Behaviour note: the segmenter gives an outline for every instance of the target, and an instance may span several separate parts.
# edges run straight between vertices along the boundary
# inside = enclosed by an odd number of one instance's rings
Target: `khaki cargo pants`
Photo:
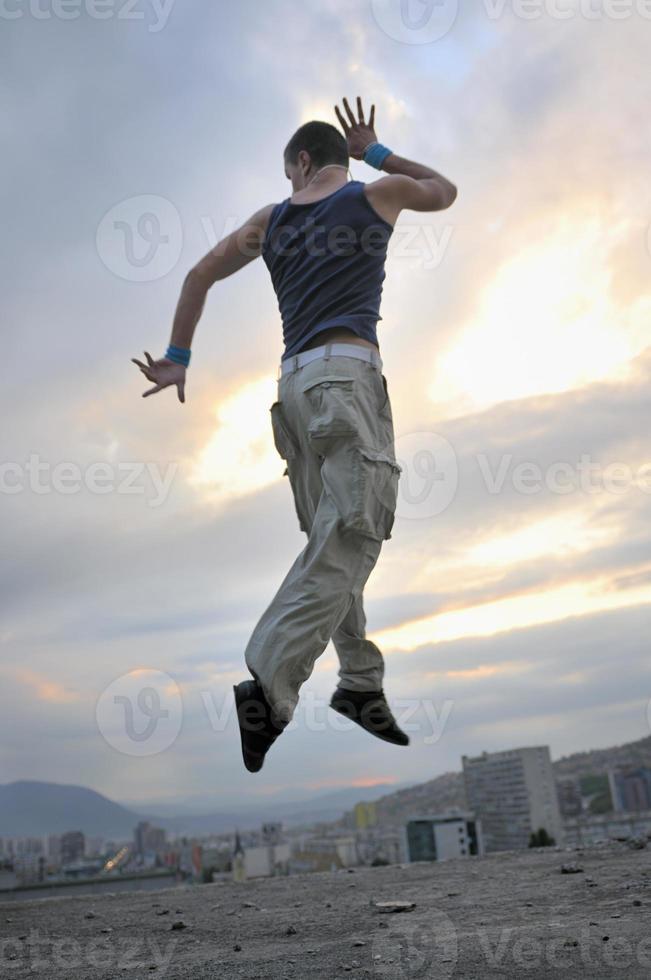
[[[330,344],[326,344],[325,354],[279,377],[277,399],[269,408],[276,451],[284,459],[300,528],[309,538],[253,631],[245,651],[245,661],[278,717],[290,721],[298,701],[299,690],[332,637],[340,664],[339,681],[343,688],[359,691],[375,691],[383,687],[384,661],[378,646],[366,638],[362,591],[380,553],[383,541],[391,537],[401,468],[395,458],[393,420],[386,380],[374,351],[374,362],[348,356],[330,355]]]

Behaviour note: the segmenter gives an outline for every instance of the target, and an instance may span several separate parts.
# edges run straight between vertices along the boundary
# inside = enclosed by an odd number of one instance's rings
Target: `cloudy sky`
[[[558,0],[404,3],[391,0],[255,0],[209,5],[196,0],[6,0],[1,16],[3,353],[1,463],[0,782],[26,778],[85,784],[121,801],[212,800],[216,804],[319,793],[343,785],[422,781],[459,766],[462,753],[547,743],[555,756],[649,735],[651,588],[651,204],[648,185],[651,9],[643,0]],[[129,358],[164,351],[182,278],[199,256],[258,208],[289,196],[281,155],[290,133],[310,118],[334,121],[333,103],[358,95],[376,103],[377,137],[402,155],[436,167],[459,186],[453,209],[429,216],[403,211],[392,238],[378,334],[394,412],[397,455],[403,467],[397,519],[364,594],[369,634],[386,653],[386,693],[413,738],[407,751],[335,722],[324,706],[336,681],[336,657],[330,644],[305,687],[294,721],[256,777],[244,772],[232,707],[232,684],[246,676],[242,655],[248,636],[304,543],[269,424],[283,339],[273,291],[261,260],[213,288],[196,335],[185,406],[169,391],[143,401],[145,383]],[[371,181],[377,173],[353,160],[353,177]]]

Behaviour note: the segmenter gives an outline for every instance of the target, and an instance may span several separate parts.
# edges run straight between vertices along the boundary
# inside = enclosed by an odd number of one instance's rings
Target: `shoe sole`
[[[239,711],[241,699],[238,693],[238,685],[234,685],[233,688],[238,724],[240,735],[242,756],[245,767],[250,772],[259,772],[263,766],[265,757],[263,754],[261,757],[253,754],[248,750],[245,744],[244,735],[240,722]]]
[[[367,728],[358,718],[351,718],[350,714],[346,711],[342,711],[341,709],[331,702],[330,707],[338,713],[352,721],[369,734],[390,744],[406,747],[409,743],[409,737],[405,735],[407,742],[398,741],[380,732],[376,732]],[[350,702],[346,702],[348,705]]]

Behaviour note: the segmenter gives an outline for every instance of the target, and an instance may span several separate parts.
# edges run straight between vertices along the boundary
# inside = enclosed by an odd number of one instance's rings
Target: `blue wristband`
[[[181,348],[173,345],[169,345],[166,352],[165,357],[169,360],[187,367],[189,365],[191,353],[190,349]]]
[[[383,163],[387,156],[391,154],[393,151],[379,142],[374,142],[369,145],[364,152],[363,157],[364,162],[377,169],[381,169]]]

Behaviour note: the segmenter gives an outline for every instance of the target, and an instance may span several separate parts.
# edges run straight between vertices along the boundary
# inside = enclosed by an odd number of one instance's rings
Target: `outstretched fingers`
[[[142,374],[150,381],[154,382],[156,379],[149,367],[149,366],[140,361],[135,358],[131,358],[132,362],[136,364],[140,369]]]
[[[347,135],[350,128],[340,112],[339,107],[335,104],[335,112],[337,116],[339,122],[342,127],[344,134]]]
[[[345,96],[343,99],[343,104],[349,119],[351,125],[354,127],[357,125],[357,122]]]
[[[153,388],[149,389],[143,393],[142,397],[146,397],[150,395],[158,392],[167,386],[162,384],[156,384]]]
[[[366,126],[373,129],[375,120],[375,104],[371,105],[370,113],[368,121],[366,123],[361,97],[357,95],[356,99],[357,115],[357,120],[346,97],[343,97],[342,101],[347,116],[347,120],[343,115],[338,106],[335,106],[335,112],[346,137],[351,130],[358,126]]]

